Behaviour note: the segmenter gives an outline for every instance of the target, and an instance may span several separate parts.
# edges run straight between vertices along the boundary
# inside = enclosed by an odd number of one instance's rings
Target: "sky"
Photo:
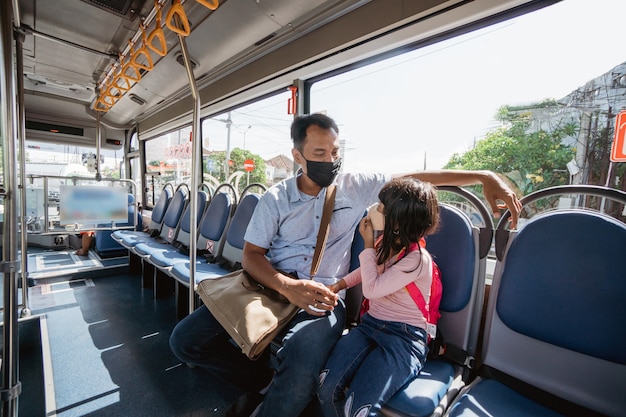
[[[493,117],[500,106],[532,103],[549,98],[559,99],[626,60],[626,49],[620,44],[625,33],[626,0],[565,0],[557,4],[533,13],[339,76],[316,84],[312,91],[312,111],[325,111],[339,123],[341,140],[345,141],[344,171],[359,172],[407,172],[425,168],[434,169],[443,167],[454,153],[463,153],[498,126]],[[286,93],[232,113],[231,146],[243,148],[244,137],[248,149],[268,159],[279,154],[292,155],[288,129],[290,116],[286,115]],[[211,122],[209,149],[222,150],[226,148],[225,123]]]

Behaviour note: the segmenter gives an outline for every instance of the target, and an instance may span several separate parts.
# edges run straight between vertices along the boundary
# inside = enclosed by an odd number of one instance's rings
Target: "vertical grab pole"
[[[192,96],[194,100],[192,128],[191,179],[190,190],[191,188],[190,205],[190,233],[191,237],[189,247],[189,256],[190,262],[189,275],[189,313],[194,312],[196,284],[195,281],[197,247],[197,202],[198,178],[201,172],[200,166],[201,152],[200,117],[199,118],[200,104],[200,99],[198,94],[196,82],[191,65],[188,50],[186,45],[185,36],[178,34],[178,37],[190,86]]]
[[[21,285],[22,301],[23,307],[20,313],[20,317],[27,317],[31,316],[31,311],[29,306],[28,287],[27,237],[26,216],[27,209],[26,204],[26,181],[25,152],[25,121],[24,98],[23,63],[23,44],[25,37],[24,32],[15,30],[16,43],[17,84],[18,108],[18,132],[20,179],[20,223],[21,227],[20,231],[21,269]]]
[[[17,231],[16,170],[15,136],[16,126],[15,78],[12,45],[13,32],[12,27],[12,2],[6,1],[0,1],[0,54],[2,61],[0,68],[0,103],[1,121],[0,132],[3,148],[2,163],[3,161],[4,187],[2,193],[4,197],[4,210],[2,260],[0,267],[4,275],[3,288],[4,313],[3,318],[2,340],[3,344],[1,369],[2,379],[2,386],[0,392],[0,399],[2,403],[2,417],[9,417],[18,416],[18,397],[21,392],[21,385],[18,379],[18,331],[16,273],[18,264],[17,259]]]
[[[95,177],[96,181],[100,181],[102,177],[100,169],[100,161],[101,139],[101,112],[96,111],[96,163],[95,161],[96,166],[96,173]]]

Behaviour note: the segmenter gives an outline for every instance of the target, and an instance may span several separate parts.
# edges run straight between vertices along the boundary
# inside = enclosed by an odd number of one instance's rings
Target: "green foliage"
[[[251,158],[254,162],[254,169],[249,176],[249,184],[256,183],[266,184],[266,164],[261,156],[254,154],[249,151],[238,148],[234,148],[230,154],[230,159],[233,163],[229,168],[229,175],[237,171],[246,172],[240,184],[240,193],[248,183],[248,174],[244,168],[244,161]],[[215,152],[208,158],[203,161],[203,172],[211,174],[222,183],[226,181],[224,168],[226,157],[226,152]]]
[[[541,189],[557,185],[567,184],[570,180],[566,165],[575,155],[575,148],[564,144],[563,139],[574,134],[577,130],[577,125],[569,124],[557,127],[550,132],[543,130],[533,131],[529,129],[532,119],[532,111],[524,111],[535,107],[526,107],[522,110],[505,106],[499,109],[496,117],[500,120],[506,122],[510,126],[492,131],[471,150],[463,154],[455,154],[444,168],[452,169],[489,170],[503,174],[520,190],[522,195]],[[550,100],[536,105],[536,107],[545,107],[553,104]]]

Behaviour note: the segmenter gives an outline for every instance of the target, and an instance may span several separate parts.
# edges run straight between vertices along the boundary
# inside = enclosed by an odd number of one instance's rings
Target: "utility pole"
[[[231,151],[230,147],[231,127],[232,125],[231,112],[228,112],[228,117],[226,120],[220,119],[214,119],[226,123],[227,131],[227,141],[226,154],[224,170],[225,174],[225,181],[228,182],[229,175],[229,171],[230,151]]]
[[[246,135],[247,133],[251,128],[253,126],[249,125],[248,126],[244,132],[243,133],[243,149],[245,152],[246,148]]]

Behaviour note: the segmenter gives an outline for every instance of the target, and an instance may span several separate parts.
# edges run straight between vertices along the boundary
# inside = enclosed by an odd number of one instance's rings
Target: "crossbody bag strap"
[[[336,193],[336,185],[331,185],[327,187],[325,200],[322,217],[320,224],[320,228],[318,232],[317,240],[310,272],[310,278],[312,279],[316,275],[323,255],[327,240],[329,228],[330,228],[330,221],[332,214]]]

